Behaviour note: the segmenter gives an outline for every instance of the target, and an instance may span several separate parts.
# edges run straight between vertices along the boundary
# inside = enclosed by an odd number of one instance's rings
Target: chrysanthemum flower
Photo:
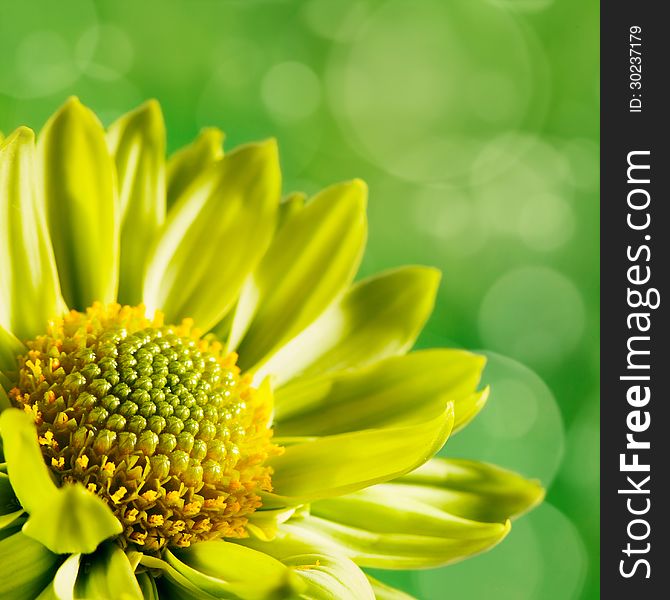
[[[431,311],[439,277],[433,269],[407,266],[352,284],[366,240],[366,187],[360,180],[334,185],[308,200],[297,194],[280,199],[280,170],[274,141],[246,145],[223,155],[221,132],[210,130],[166,161],[164,126],[158,105],[152,101],[119,119],[105,132],[93,113],[73,98],[50,119],[35,142],[31,129],[19,128],[0,145],[0,564],[0,597],[4,599],[306,598],[389,599],[407,597],[367,576],[365,568],[400,569],[440,566],[486,550],[505,538],[512,518],[538,503],[543,493],[538,484],[499,468],[471,461],[432,458],[453,432],[465,426],[483,406],[489,390],[478,388],[484,358],[464,351],[440,349],[408,353]]]

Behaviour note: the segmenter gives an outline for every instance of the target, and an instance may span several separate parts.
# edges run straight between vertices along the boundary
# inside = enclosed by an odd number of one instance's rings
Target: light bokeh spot
[[[437,251],[452,258],[458,258],[469,257],[481,250],[488,238],[487,228],[482,226],[477,220],[476,206],[464,188],[445,186],[436,187],[426,186],[420,188],[412,198],[413,216],[416,227],[432,237]]]
[[[462,189],[446,187],[438,188],[426,187],[419,190],[413,198],[416,223],[423,231],[443,240],[448,240],[465,232],[471,227],[473,215],[472,203]]]
[[[600,416],[598,408],[598,397],[584,403],[584,408],[580,411],[569,429],[567,438],[568,448],[561,471],[561,478],[567,481],[570,485],[581,493],[587,492],[592,488],[594,481],[599,478],[600,462]]]
[[[29,34],[22,40],[16,49],[15,61],[16,65],[16,71],[23,84],[23,90],[26,95],[45,95],[63,88],[71,83],[79,76],[73,60],[71,49],[63,36],[54,31],[37,31]]]
[[[293,61],[275,64],[263,78],[261,86],[261,95],[266,108],[276,117],[282,120],[301,120],[313,114],[319,105],[321,95],[319,78],[307,65]]]
[[[546,186],[553,186],[570,181],[571,172],[568,160],[564,153],[537,135],[525,132],[515,131],[507,131],[480,146],[477,156],[472,165],[470,179],[472,186],[479,186],[503,176],[507,173],[525,169],[534,172],[537,177],[542,179],[546,182]],[[526,190],[517,190],[520,194]]]
[[[503,380],[495,382],[495,399],[487,408],[486,418],[482,418],[482,424],[492,436],[502,439],[515,439],[524,436],[534,427],[538,417],[539,410],[538,399],[531,387],[521,381],[513,379]]]
[[[479,313],[479,330],[485,347],[507,354],[529,365],[546,368],[557,366],[579,343],[585,324],[585,310],[581,296],[575,285],[558,271],[545,267],[529,267],[515,269],[501,276],[491,287],[483,299]]]
[[[600,177],[599,152],[598,144],[591,140],[583,138],[575,138],[567,141],[562,147],[562,151],[569,163],[574,183],[578,188],[592,191],[597,189]]]
[[[571,206],[562,198],[555,194],[548,193],[531,196],[521,210],[519,215],[518,228],[520,237],[530,248],[542,251],[550,251],[565,245],[571,238],[574,232],[575,224],[575,218]]]
[[[112,81],[121,77],[129,71],[133,64],[134,50],[128,35],[122,30],[112,25],[103,25],[92,27],[81,36],[76,47],[76,58],[78,67],[89,76],[99,79]]]
[[[586,570],[589,562],[583,540],[575,526],[562,511],[556,508],[550,501],[546,501],[522,520],[514,522],[512,531],[526,519],[533,531],[539,549],[542,562],[542,576],[539,583],[528,600],[544,600],[548,598],[555,598],[563,600],[576,600],[580,598],[585,579]]]

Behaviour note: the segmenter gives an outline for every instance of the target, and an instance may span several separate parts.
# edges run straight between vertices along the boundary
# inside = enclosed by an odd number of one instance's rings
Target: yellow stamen
[[[129,522],[134,522],[137,518],[139,512],[137,509],[133,508],[125,512],[125,519]]]
[[[195,523],[192,529],[198,532],[205,532],[210,530],[212,526],[209,518],[205,518],[200,520]]]
[[[146,540],[147,534],[148,533],[143,532],[135,531],[130,535],[130,539],[137,544],[143,545],[145,540]]]
[[[126,494],[127,492],[127,488],[122,486],[115,492],[115,493],[111,495],[111,499],[112,499],[114,503],[118,504],[121,500]]]
[[[189,547],[191,543],[193,536],[192,534],[184,533],[180,535],[178,535],[176,540],[175,545],[179,547]]]
[[[44,435],[39,437],[38,440],[40,444],[41,445],[48,446],[52,446],[54,441],[54,437],[52,432],[50,431],[46,431]]]
[[[173,535],[180,532],[184,530],[186,526],[186,523],[182,520],[178,520],[174,521],[170,530],[170,533]]]
[[[208,509],[222,509],[226,507],[225,497],[219,496],[213,499],[212,498],[205,500],[204,507]]]
[[[197,514],[200,510],[202,505],[198,502],[192,502],[187,504],[186,504],[183,511],[185,515],[192,515]]]
[[[152,527],[162,526],[164,523],[164,518],[163,516],[158,514],[154,514],[154,515],[149,516],[148,521],[149,525],[154,526]]]

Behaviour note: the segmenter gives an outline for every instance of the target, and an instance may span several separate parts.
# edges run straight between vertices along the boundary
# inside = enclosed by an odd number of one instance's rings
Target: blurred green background
[[[575,0],[345,0],[270,1],[73,0],[30,2],[1,0],[0,11],[0,129],[6,132],[23,123],[38,129],[68,95],[77,94],[107,122],[150,97],[159,98],[165,114],[171,151],[192,139],[203,125],[217,125],[227,132],[226,146],[273,135],[279,138],[286,189],[313,192],[326,184],[358,176],[370,183],[370,240],[362,274],[405,263],[432,264],[444,271],[438,304],[420,345],[448,345],[487,350],[490,360],[484,377],[494,385],[490,404],[472,425],[448,442],[443,454],[487,459],[541,479],[549,489],[547,503],[516,523],[509,537],[492,552],[444,569],[410,573],[381,573],[381,577],[424,599],[557,600],[598,597],[599,489],[598,317],[599,313],[598,158],[598,3]]]

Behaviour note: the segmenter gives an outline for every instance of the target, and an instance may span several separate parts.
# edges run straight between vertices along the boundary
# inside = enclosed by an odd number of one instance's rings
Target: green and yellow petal
[[[209,166],[222,158],[223,154],[222,146],[224,138],[224,133],[215,128],[204,128],[193,143],[174,153],[167,162],[166,178],[167,192],[167,208],[171,208],[190,184]]]
[[[510,523],[488,523],[462,519],[416,502],[393,502],[391,497],[382,498],[362,494],[345,500],[339,505],[321,509],[331,518],[308,515],[302,515],[280,526],[278,536],[270,543],[255,539],[240,542],[250,547],[272,554],[280,559],[288,555],[320,549],[345,555],[362,567],[390,569],[410,569],[442,566],[487,550],[499,543],[510,531]],[[348,515],[344,511],[353,507],[357,509],[365,507],[364,513],[370,522],[360,524],[361,515]],[[414,525],[421,526],[418,530],[413,530]],[[316,502],[313,509],[319,511]],[[435,532],[429,529],[435,525]]]
[[[62,559],[57,555],[51,552],[43,545],[20,531],[16,531],[7,537],[2,536],[3,531],[0,531],[0,563],[3,568],[3,575],[0,579],[0,597],[15,600],[34,600],[44,588],[48,586],[54,575]]]
[[[273,598],[288,598],[305,587],[292,571],[280,562],[267,554],[236,544],[223,541],[214,541],[196,544],[187,549],[171,551],[166,549],[163,561],[143,556],[140,563],[150,568],[161,568],[171,585],[186,593],[191,592],[195,589],[208,598],[243,598],[247,600],[261,600]]]
[[[49,319],[63,312],[64,308],[50,235],[46,224],[43,197],[36,184],[35,144],[33,131],[23,127],[12,134],[0,147],[0,326],[4,326],[20,338],[32,337],[43,329]],[[0,332],[0,345],[6,348],[5,336]]]
[[[362,281],[354,285],[344,296],[301,333],[286,344],[258,369],[257,378],[274,373],[279,387],[298,375],[308,376],[348,368],[365,366],[386,357],[403,354],[409,350],[414,343],[432,310],[440,276],[437,270],[425,267],[403,267]]]
[[[367,232],[365,213],[367,189],[363,183],[357,180],[328,188],[316,196],[303,208],[295,213],[276,235],[267,253],[247,284],[251,288],[242,294],[232,326],[229,348],[238,351],[241,368],[251,368],[314,321],[352,282],[360,262]]]
[[[488,394],[488,389],[476,391],[485,361],[484,357],[460,350],[428,350],[382,360],[366,367],[326,373],[308,377],[298,377],[278,390],[276,396],[276,431],[279,436],[308,435],[318,436],[341,433],[383,425],[414,423],[431,417],[442,411],[446,402],[454,402],[454,432],[464,427],[484,405]]]
[[[51,582],[42,592],[37,598],[37,600],[74,600],[74,591],[81,563],[82,555],[77,553],[69,555],[61,564],[55,574]]]
[[[143,595],[134,573],[134,568],[125,552],[117,545],[113,543],[105,543],[93,554],[82,557],[82,562],[75,585],[74,598],[106,598],[124,600],[142,600]]]
[[[363,573],[353,562],[344,556],[320,554],[304,554],[283,558],[282,563],[292,568],[295,573],[305,582],[306,588],[299,598],[306,600],[337,600],[346,598],[352,600],[375,600],[375,595],[371,585]]]
[[[517,517],[540,503],[544,497],[544,490],[539,481],[527,479],[516,473],[487,463],[462,459],[434,458],[412,472],[398,479],[394,484],[393,493],[399,493],[426,503],[456,515],[478,520],[500,522]]]
[[[119,271],[119,206],[117,192],[117,179],[113,160],[108,150],[103,127],[92,111],[82,105],[77,98],[72,98],[48,121],[38,138],[38,153],[40,162],[41,190],[44,196],[48,229],[51,235],[62,292],[68,307],[83,309],[97,302],[109,303],[116,299]]]
[[[170,214],[149,258],[143,298],[150,312],[160,308],[169,322],[177,322],[186,317],[194,319],[203,330],[209,330],[223,318],[233,305],[247,276],[260,260],[269,244],[275,227],[277,207],[280,195],[280,175],[276,143],[272,140],[258,144],[250,144],[235,150],[210,166],[180,196]]]
[[[270,464],[274,470],[273,480],[275,503],[290,505],[320,498],[345,494],[381,482],[391,480],[415,469],[436,453],[445,443],[453,427],[454,416],[452,403],[446,402],[440,414],[417,424],[374,428],[354,432],[314,438],[297,439],[287,446],[283,454],[271,460]]]
[[[148,249],[153,243],[165,220],[166,206],[165,175],[165,129],[160,107],[156,101],[149,101],[134,111],[125,115],[112,124],[107,133],[107,141],[116,166],[120,212],[120,273],[118,297],[121,303],[135,305],[141,302],[144,275]]]

